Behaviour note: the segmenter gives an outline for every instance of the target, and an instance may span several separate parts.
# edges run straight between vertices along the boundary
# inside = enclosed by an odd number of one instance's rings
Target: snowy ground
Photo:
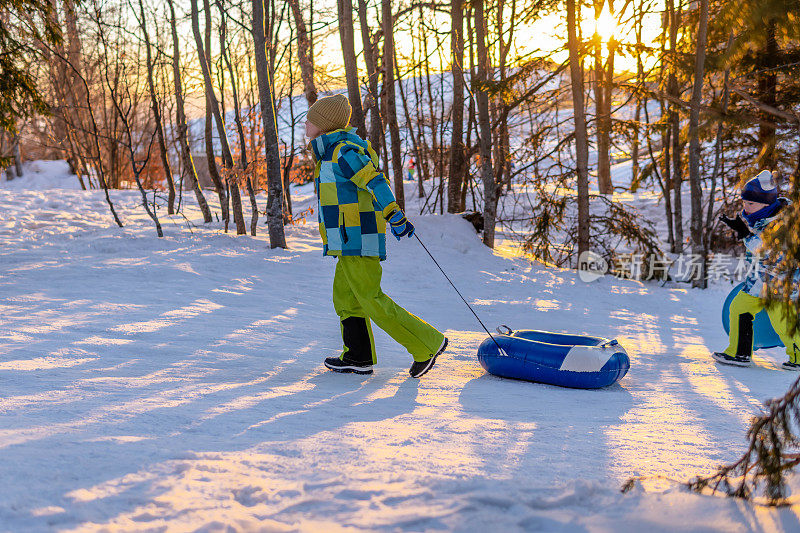
[[[289,250],[269,250],[263,228],[258,238],[222,234],[217,225],[191,227],[180,217],[162,217],[166,237],[158,239],[133,190],[111,193],[126,227],[114,226],[101,192],[73,190],[77,183],[65,177],[60,189],[42,177],[40,181],[0,183],[0,300],[0,531],[304,530],[499,531],[800,531],[798,506],[777,510],[714,496],[691,494],[668,482],[652,481],[624,496],[618,488],[629,475],[659,475],[684,481],[742,453],[747,422],[765,399],[782,394],[797,375],[779,370],[781,350],[759,351],[755,369],[715,366],[708,353],[726,345],[718,314],[729,285],[703,291],[607,278],[585,285],[572,271],[551,269],[483,248],[470,225],[454,215],[414,217],[420,236],[488,324],[616,336],[631,354],[632,370],[618,385],[599,391],[571,390],[489,376],[479,366],[474,352],[485,334],[416,242],[389,240],[389,261],[384,263],[384,290],[401,303],[447,333],[452,346],[430,374],[416,381],[406,375],[411,356],[378,332],[379,366],[372,377],[328,373],[320,362],[340,349],[339,327],[329,299],[334,260],[322,257],[314,223],[288,228]],[[296,209],[308,206],[313,190],[295,190]]]

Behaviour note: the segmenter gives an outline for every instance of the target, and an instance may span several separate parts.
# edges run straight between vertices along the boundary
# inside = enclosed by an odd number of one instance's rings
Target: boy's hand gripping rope
[[[472,313],[495,344],[502,355],[507,357],[507,355],[503,349],[485,325],[448,276],[428,249],[420,239],[418,235],[415,232],[414,236],[444,276]]]

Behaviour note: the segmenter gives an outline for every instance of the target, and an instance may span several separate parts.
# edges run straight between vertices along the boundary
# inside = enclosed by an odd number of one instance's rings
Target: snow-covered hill
[[[166,236],[159,240],[134,191],[111,192],[126,227],[115,227],[101,191],[51,189],[22,179],[0,187],[0,497],[0,530],[5,531],[282,530],[519,531],[799,531],[797,508],[768,509],[715,496],[690,494],[668,481],[653,480],[623,496],[618,489],[628,476],[652,474],[685,481],[741,454],[748,421],[765,399],[782,394],[797,375],[779,370],[781,350],[760,351],[755,369],[715,366],[708,353],[726,345],[719,316],[727,285],[703,291],[607,278],[586,285],[572,271],[552,269],[482,247],[470,224],[455,216],[413,216],[418,233],[487,323],[617,337],[631,354],[632,369],[618,385],[599,391],[571,390],[489,376],[474,355],[485,334],[416,241],[389,242],[389,260],[384,263],[384,291],[446,333],[452,344],[435,368],[420,381],[408,377],[409,356],[380,331],[376,336],[380,364],[372,377],[326,372],[321,361],[340,350],[339,326],[330,301],[334,260],[321,257],[315,222],[288,227],[289,250],[269,250],[264,230],[258,237],[223,235],[218,224],[203,226],[191,206],[187,213],[192,222],[160,213]],[[314,191],[306,187],[293,190],[297,211],[310,205]]]

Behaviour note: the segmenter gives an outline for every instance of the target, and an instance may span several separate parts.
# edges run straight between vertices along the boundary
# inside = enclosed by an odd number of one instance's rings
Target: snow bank
[[[63,160],[56,160],[50,161],[38,160],[23,163],[23,176],[8,181],[5,173],[0,173],[0,189],[21,190],[42,190],[63,189],[78,190],[82,189],[76,175],[70,173],[68,163]]]
[[[618,488],[630,475],[659,475],[683,481],[742,454],[748,421],[766,398],[782,394],[797,375],[777,369],[783,355],[776,349],[758,352],[754,369],[715,366],[708,354],[727,341],[718,318],[727,286],[702,291],[607,278],[586,285],[571,271],[553,269],[484,248],[470,224],[455,216],[410,216],[424,242],[486,323],[618,337],[631,354],[632,369],[618,385],[598,391],[571,390],[486,376],[474,353],[486,335],[415,240],[388,241],[389,260],[383,263],[385,292],[447,333],[451,346],[434,369],[420,381],[408,378],[409,354],[376,329],[379,364],[373,377],[328,373],[320,362],[341,350],[339,326],[329,298],[335,260],[321,257],[315,221],[288,227],[289,250],[269,250],[263,224],[259,237],[223,234],[218,223],[203,225],[190,197],[186,220],[161,214],[166,237],[158,240],[135,191],[115,191],[111,196],[126,227],[114,225],[101,191],[30,190],[0,188],[0,450],[0,531],[286,530],[497,531],[798,531],[797,508],[767,509],[719,497],[686,493],[673,483],[654,480],[624,496]],[[294,188],[296,211],[312,206],[313,189]]]

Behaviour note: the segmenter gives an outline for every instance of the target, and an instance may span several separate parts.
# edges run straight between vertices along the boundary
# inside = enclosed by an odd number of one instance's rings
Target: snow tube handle
[[[496,330],[499,334],[504,335],[510,335],[514,332],[513,331],[510,327],[504,324],[497,327],[496,326]]]
[[[618,345],[619,344],[617,340],[616,339],[612,339],[612,340],[606,342],[600,345],[601,348],[605,348]]]

